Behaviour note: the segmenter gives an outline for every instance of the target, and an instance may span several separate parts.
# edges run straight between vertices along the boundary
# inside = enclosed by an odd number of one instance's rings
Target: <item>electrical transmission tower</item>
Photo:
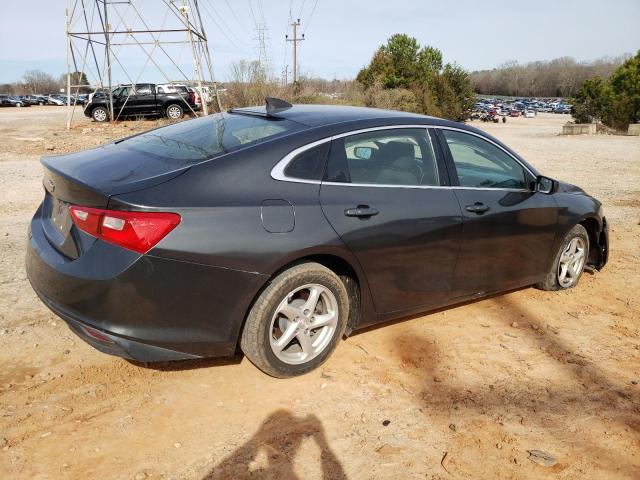
[[[208,115],[210,99],[217,103],[217,108],[221,110],[210,54],[197,0],[157,0],[153,3],[147,2],[143,8],[141,0],[67,0],[67,104],[68,108],[67,129],[71,125],[76,105],[74,98],[82,91],[102,89],[109,98],[111,120],[117,119],[121,112],[113,109],[112,91],[115,84],[124,83],[133,85],[140,83],[179,83],[193,86],[200,93],[203,113]]]
[[[293,43],[293,70],[292,68],[293,84],[297,83],[298,77],[297,47],[297,43],[305,40],[304,32],[301,37],[297,37],[297,28],[301,26],[300,19],[297,20],[292,22],[291,25],[293,29],[293,38],[290,39],[288,35],[286,35],[286,41]]]
[[[254,40],[256,42],[258,53],[258,61],[263,68],[266,74],[269,72],[271,65],[270,58],[268,52],[268,45],[270,41],[268,30],[266,23],[257,23],[255,27],[256,33]]]

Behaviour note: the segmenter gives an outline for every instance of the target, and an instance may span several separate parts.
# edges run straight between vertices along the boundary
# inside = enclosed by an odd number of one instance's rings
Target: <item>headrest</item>
[[[390,141],[384,145],[381,151],[381,160],[387,162],[394,161],[402,157],[414,158],[414,145],[411,143],[399,141]]]

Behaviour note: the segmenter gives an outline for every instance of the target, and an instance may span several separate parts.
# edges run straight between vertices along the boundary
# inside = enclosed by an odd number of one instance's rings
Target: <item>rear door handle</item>
[[[366,218],[374,216],[378,214],[379,212],[377,209],[369,207],[368,205],[359,205],[355,208],[351,208],[344,211],[345,216],[351,217],[355,217]]]
[[[486,212],[491,208],[483,203],[477,202],[476,203],[472,205],[468,205],[465,207],[466,211],[478,214],[482,214]]]

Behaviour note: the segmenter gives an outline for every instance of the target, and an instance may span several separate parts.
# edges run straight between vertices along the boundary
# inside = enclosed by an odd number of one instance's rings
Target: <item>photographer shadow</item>
[[[204,476],[203,480],[214,480],[229,479],[240,480],[254,478],[264,479],[293,480],[300,478],[294,471],[294,460],[304,440],[311,437],[320,451],[321,472],[323,480],[342,480],[347,478],[342,466],[328,444],[322,424],[315,415],[310,414],[303,418],[296,417],[289,411],[282,409],[274,412],[264,421],[257,432],[244,444],[213,468],[208,474]]]

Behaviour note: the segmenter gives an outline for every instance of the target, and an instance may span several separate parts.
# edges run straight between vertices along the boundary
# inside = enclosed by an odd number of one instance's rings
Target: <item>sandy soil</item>
[[[576,183],[603,200],[611,226],[610,264],[600,273],[584,276],[578,288],[557,294],[527,289],[359,333],[344,341],[322,369],[300,378],[279,381],[265,376],[243,358],[201,361],[146,367],[101,354],[80,341],[38,301],[27,282],[23,266],[27,224],[42,197],[39,155],[75,150],[156,125],[157,121],[131,122],[114,128],[97,126],[82,118],[70,133],[64,130],[64,109],[55,106],[0,110],[0,249],[0,478],[33,479],[82,478],[129,479],[348,478],[635,479],[640,478],[640,181],[640,138],[617,136],[558,136],[565,116],[547,114],[534,119],[509,119],[508,124],[476,124],[507,142],[548,175]],[[529,450],[542,450],[558,461],[549,468],[531,460]]]

